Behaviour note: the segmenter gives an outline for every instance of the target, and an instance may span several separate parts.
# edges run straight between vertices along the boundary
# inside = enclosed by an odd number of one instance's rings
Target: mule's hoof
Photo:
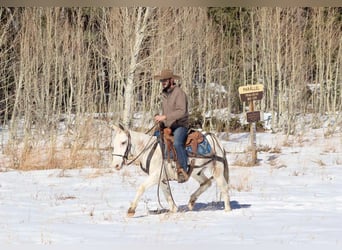
[[[131,208],[129,208],[127,212],[127,216],[129,217],[133,217],[135,213],[135,210]]]
[[[191,201],[188,203],[188,207],[190,211],[192,211],[194,207],[195,201]]]
[[[230,212],[232,210],[231,207],[227,207],[226,209],[225,207],[225,212]]]
[[[171,208],[170,211],[172,213],[176,213],[178,211],[178,207],[174,206],[176,207]]]

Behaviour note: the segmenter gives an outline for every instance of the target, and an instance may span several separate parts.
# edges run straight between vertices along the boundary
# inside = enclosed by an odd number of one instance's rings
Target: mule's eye
[[[121,145],[125,145],[126,143],[126,141],[122,142],[121,141]]]

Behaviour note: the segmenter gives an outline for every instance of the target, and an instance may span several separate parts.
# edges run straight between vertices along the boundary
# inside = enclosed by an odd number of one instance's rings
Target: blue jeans
[[[178,161],[181,167],[186,171],[187,171],[188,165],[188,160],[187,153],[185,147],[185,143],[187,136],[188,129],[185,127],[178,127],[173,131],[174,137],[174,145],[176,152]]]

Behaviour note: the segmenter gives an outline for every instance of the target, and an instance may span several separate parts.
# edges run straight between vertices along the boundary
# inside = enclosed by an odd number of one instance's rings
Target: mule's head
[[[120,125],[119,127],[113,125],[112,127],[115,133],[112,145],[113,146],[112,157],[112,166],[119,170],[126,164],[131,147],[131,143],[130,136],[129,132],[123,128],[124,127]]]

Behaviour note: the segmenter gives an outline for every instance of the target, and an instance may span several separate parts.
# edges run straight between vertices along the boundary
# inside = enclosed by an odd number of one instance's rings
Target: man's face
[[[168,89],[171,85],[171,83],[170,79],[161,79],[160,81],[162,84],[164,90]]]

